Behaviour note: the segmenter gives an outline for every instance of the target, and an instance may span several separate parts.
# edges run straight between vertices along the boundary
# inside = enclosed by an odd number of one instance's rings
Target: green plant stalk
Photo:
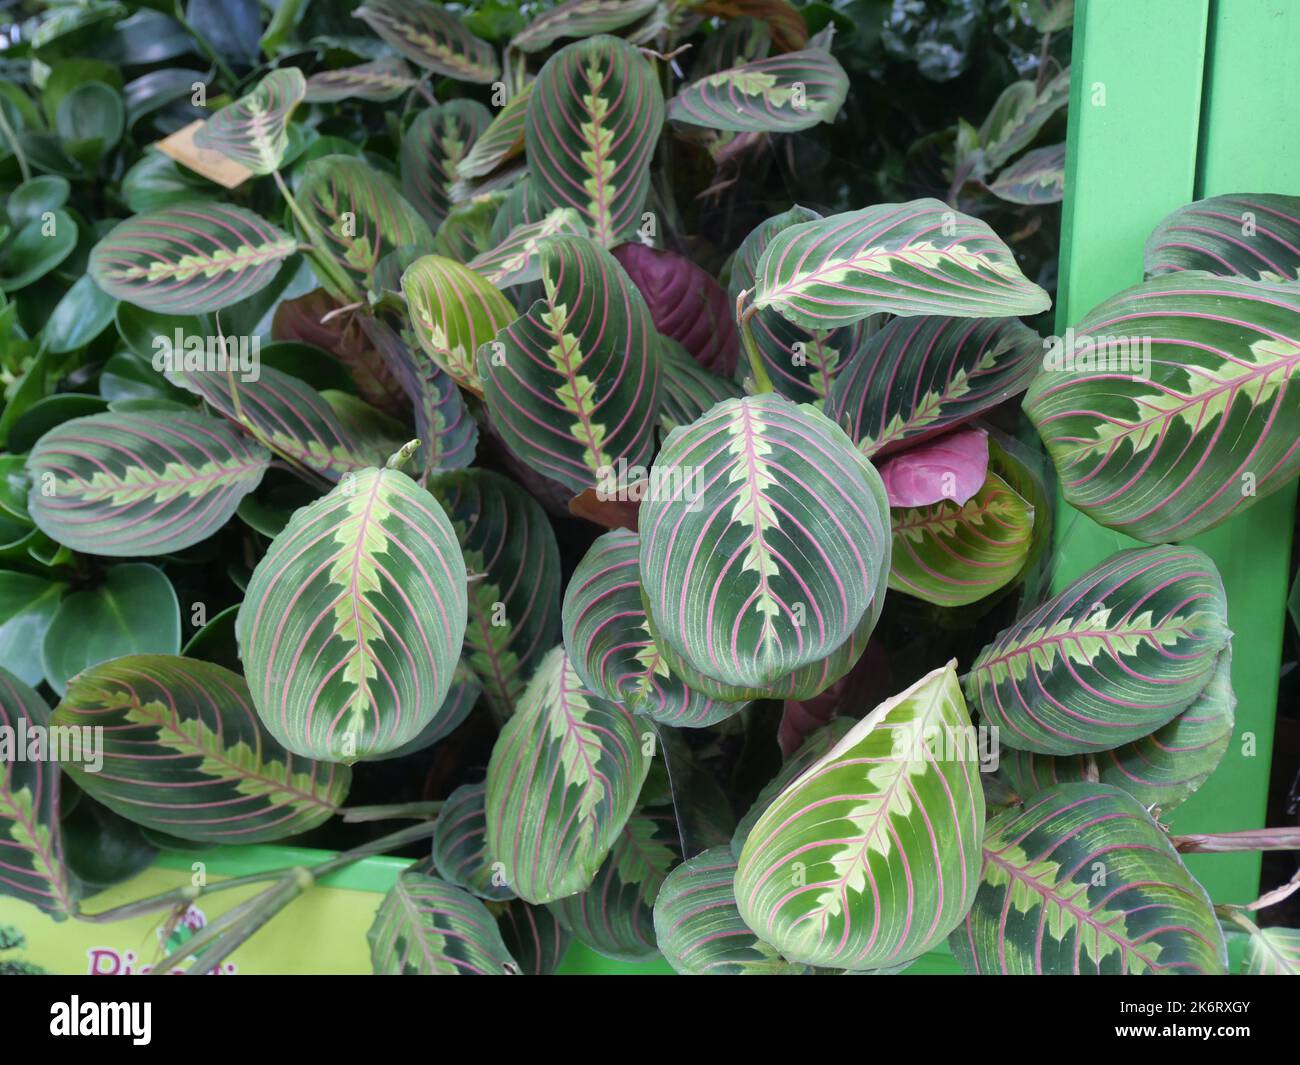
[[[397,804],[361,806],[344,808],[339,811],[345,823],[359,823],[393,819],[409,819],[426,820],[438,816],[444,804],[441,800],[431,802],[416,802]]]
[[[280,879],[290,874],[297,876],[304,874],[316,881],[354,862],[432,836],[433,822],[423,820],[420,824],[399,830],[337,855],[309,868],[301,867],[282,868],[231,879],[208,885],[188,885],[93,914],[78,910],[73,914],[77,919],[92,923],[109,923],[176,906],[188,905],[196,900],[222,891]]]
[[[1237,832],[1178,835],[1170,837],[1179,853],[1228,853],[1246,851],[1300,850],[1300,827],[1277,828],[1249,830]]]
[[[173,7],[173,16],[180,25],[194,40],[204,54],[212,63],[229,88],[233,90],[237,88],[239,80],[217,51],[206,39],[186,18],[184,12],[184,6],[180,0],[175,0]]]
[[[21,147],[18,137],[9,122],[2,106],[0,106],[0,132],[9,143],[19,166],[20,172],[24,183],[31,179],[31,174],[27,158]]]
[[[736,305],[736,316],[742,343],[749,363],[753,381],[753,393],[758,394],[774,392],[774,386],[763,362],[761,354],[749,322],[757,312],[757,308],[752,306],[745,308],[745,301],[749,295],[749,290],[745,290],[738,294]]]
[[[348,302],[365,303],[364,295],[360,292],[342,267],[328,249],[323,236],[316,225],[301,209],[278,170],[273,170],[272,175],[281,194],[294,217],[310,238],[312,249],[306,253],[311,262],[325,275],[322,279],[327,279],[342,292]]]

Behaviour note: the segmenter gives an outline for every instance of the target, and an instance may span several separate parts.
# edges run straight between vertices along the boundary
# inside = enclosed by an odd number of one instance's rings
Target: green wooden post
[[[1081,0],[1076,15],[1057,331],[1078,321],[1094,304],[1141,279],[1142,248],[1148,234],[1167,213],[1192,199],[1230,192],[1300,192],[1300,103],[1294,82],[1294,57],[1300,48],[1300,3],[1276,0]],[[1190,542],[1208,552],[1223,573],[1234,640],[1233,683],[1238,699],[1236,736],[1221,766],[1204,788],[1169,819],[1175,831],[1226,831],[1263,825],[1275,715],[1295,491],[1293,486]],[[1063,503],[1057,534],[1057,588],[1108,555],[1135,542],[1096,525]],[[1257,896],[1260,863],[1257,854],[1192,856],[1189,864],[1217,902],[1245,902]]]

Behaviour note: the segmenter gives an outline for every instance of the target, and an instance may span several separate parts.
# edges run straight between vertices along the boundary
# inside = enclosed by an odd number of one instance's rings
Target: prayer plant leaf
[[[488,43],[475,37],[458,17],[439,4],[424,0],[365,0],[364,4],[355,10],[354,15],[362,20],[386,43],[407,60],[436,74],[472,83],[485,84],[495,81],[501,72],[495,52]]]
[[[274,70],[259,81],[253,91],[216,112],[196,131],[193,139],[196,147],[217,151],[257,175],[269,174],[279,168],[289,147],[288,124],[297,106],[304,98],[308,84],[298,68],[287,67]]]

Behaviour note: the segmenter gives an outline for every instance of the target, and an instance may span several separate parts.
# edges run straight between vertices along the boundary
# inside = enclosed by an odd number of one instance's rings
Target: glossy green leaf
[[[367,288],[381,259],[398,249],[409,246],[429,247],[434,237],[423,217],[398,191],[388,177],[374,170],[362,160],[342,155],[329,155],[308,162],[297,195],[299,204],[326,241],[329,250],[354,280]],[[312,234],[300,231],[299,236],[310,242]]]
[[[805,975],[809,967],[784,960],[776,950],[757,936],[741,919],[735,895],[736,860],[727,846],[720,846],[704,851],[675,868],[661,886],[653,911],[658,948],[677,972],[686,975]]]
[[[797,401],[821,404],[831,392],[833,381],[858,349],[866,335],[865,322],[830,329],[807,329],[789,320],[776,309],[771,307],[758,310],[750,320],[749,327],[762,362],[777,392]],[[787,211],[767,219],[753,230],[740,245],[732,264],[729,287],[730,300],[734,303],[741,293],[754,289],[757,267],[768,245],[778,233],[797,225],[820,219],[821,215],[811,209],[796,205]],[[748,366],[742,362],[740,372],[748,372]]]
[[[221,372],[191,371],[178,367],[167,370],[167,380],[199,397],[212,408],[246,429],[259,443],[298,466],[333,481],[386,460],[386,456],[356,434],[318,392],[299,379],[262,364],[255,379],[246,379],[236,371]]]
[[[102,771],[72,762],[64,766],[85,792],[134,823],[182,838],[200,842],[251,844],[282,839],[309,830],[334,815],[346,797],[351,776],[348,768],[294,757],[273,740],[258,721],[243,677],[213,663],[166,655],[131,655],[95,666],[75,678],[53,716],[54,725],[76,728],[102,726]]]
[[[595,541],[573,573],[566,590],[563,611],[565,645],[569,660],[588,688],[601,697],[674,727],[707,727],[736,714],[747,704],[722,702],[696,692],[671,673],[648,632],[639,579],[639,542],[636,533],[621,529],[604,534]]]
[[[826,405],[827,413],[848,432],[866,455],[885,454],[954,428],[1025,390],[1039,365],[1044,345],[1038,334],[1015,319],[981,319],[923,316],[895,319],[864,342],[838,375]]]
[[[494,50],[485,42],[476,38],[456,15],[427,0],[367,0],[354,13],[394,50],[418,66],[443,76],[474,83],[491,83],[499,77],[500,69]]]
[[[444,801],[437,820],[433,841],[433,860],[440,875],[451,884],[469,891],[478,897],[498,901],[509,900],[515,893],[507,886],[496,882],[498,875],[487,852],[486,827],[485,782],[460,785]]]
[[[1033,975],[1096,974],[1224,974],[1228,962],[1224,939],[1206,891],[1188,872],[1167,836],[1133,797],[1106,784],[1064,784],[1033,797],[1024,807],[1012,807],[989,820],[984,843],[984,867],[973,908],[948,942],[966,973]]]
[[[65,583],[11,570],[0,570],[0,669],[9,671],[25,685],[37,685],[45,677],[38,652],[57,610],[60,599],[68,587]]]
[[[1144,266],[1147,277],[1189,270],[1206,271],[1215,275],[1276,282],[1294,282],[1300,279],[1300,197],[1260,193],[1217,196],[1199,200],[1178,209],[1165,218],[1149,237],[1144,250]]]
[[[786,959],[860,971],[898,965],[934,947],[959,924],[976,893],[985,808],[968,714],[952,662],[877,707],[779,795],[757,820],[742,849],[735,880],[736,899],[743,921]]]
[[[504,104],[457,164],[456,175],[462,181],[485,178],[503,164],[521,154],[525,147],[525,126],[529,102],[535,82],[529,81]]]
[[[567,207],[578,209],[596,241],[608,247],[627,239],[641,223],[649,185],[649,166],[664,120],[664,105],[659,81],[645,58],[632,45],[611,36],[597,36],[566,46],[549,59],[537,77],[529,102],[526,124],[526,146],[530,176],[548,208]]]
[[[1055,757],[1003,747],[1001,761],[1003,771],[1020,796],[1028,796],[1061,783],[1096,779],[1130,793],[1146,808],[1159,808],[1163,816],[1177,807],[1203,784],[1218,766],[1230,744],[1234,728],[1236,699],[1231,686],[1231,652],[1225,648],[1207,685],[1191,704],[1170,722],[1146,736],[1116,748],[1087,755]]]
[[[771,238],[758,264],[752,306],[759,309],[772,307],[797,324],[817,330],[846,325],[876,313],[887,312],[903,316],[942,314],[970,317],[1003,317],[1035,314],[1051,306],[1047,293],[1022,275],[1013,253],[984,222],[955,211],[938,200],[922,199],[900,204],[884,204],[788,227]]]
[[[66,867],[60,825],[60,766],[52,760],[30,760],[25,756],[32,726],[48,727],[50,712],[45,703],[28,685],[0,667],[0,722],[5,736],[0,741],[0,895],[14,897],[31,904],[58,921],[74,913],[78,891]]]
[[[246,209],[216,202],[181,205],[136,215],[113,228],[92,250],[88,270],[95,282],[110,296],[146,309],[172,315],[199,313],[224,309],[260,291],[273,281],[282,261],[297,251],[297,241]]]
[[[348,476],[325,497],[296,513],[254,570],[237,622],[239,642],[253,700],[266,727],[289,750],[311,757],[347,762],[396,749],[417,736],[439,712],[450,687],[465,632],[467,601],[465,565],[451,525],[436,499],[396,469],[369,469]]]
[[[1099,523],[1148,543],[1184,540],[1213,527],[1293,481],[1300,469],[1300,393],[1288,385],[1300,369],[1300,287],[1184,273],[1164,275],[1119,293],[1092,310],[1049,350],[1023,404],[1055,464],[1064,499]]]
[[[161,570],[145,563],[127,563],[108,567],[103,573],[102,581],[69,594],[61,601],[45,635],[41,653],[46,682],[61,696],[67,689],[69,681],[83,670],[100,663],[133,654],[176,654],[180,647],[180,608],[173,586]]]
[[[481,346],[492,341],[498,332],[516,319],[516,311],[496,287],[473,269],[444,256],[426,255],[412,263],[402,275],[401,283],[414,336],[430,359],[463,387],[480,394],[484,390],[475,363],[475,354]]]
[[[989,185],[989,190],[999,198],[1011,203],[1035,206],[1061,202],[1064,196],[1066,147],[1063,143],[1028,152],[1015,163],[1005,168]]]
[[[542,660],[510,720],[505,725],[493,749],[487,776],[488,853],[503,869],[505,882],[523,899],[536,903],[548,902],[586,890],[628,821],[651,763],[653,734],[624,707],[598,699],[585,688],[561,648],[554,648]]]
[[[540,249],[546,238],[565,235],[589,236],[589,232],[579,213],[571,208],[556,208],[538,222],[522,223],[510,229],[503,239],[470,260],[468,266],[494,286],[504,288],[539,280],[542,275]]]
[[[72,216],[58,208],[45,216],[35,218],[18,228],[7,242],[0,242],[0,293],[16,292],[43,278],[67,259],[77,245],[78,227]],[[92,252],[92,275],[95,260]]]
[[[107,413],[68,421],[42,436],[27,461],[32,484],[28,503],[34,521],[50,537],[78,551],[107,556],[152,556],[177,551],[208,538],[230,519],[242,498],[258,486],[270,460],[270,454],[224,421],[199,414],[158,412],[149,414]]]
[[[306,81],[301,71],[291,66],[274,70],[261,79],[251,92],[216,112],[193,134],[196,147],[214,150],[259,175],[269,174],[279,168],[289,146],[288,125],[294,111],[306,94]]]
[[[513,453],[538,472],[566,486],[576,494],[609,480],[621,459],[629,467],[646,464],[652,455],[661,384],[656,337],[644,300],[613,257],[593,241],[582,237],[555,237],[543,244],[541,252],[543,298],[478,350],[477,366],[492,423]]]
[[[1243,975],[1300,975],[1300,929],[1265,927],[1251,934],[1248,941],[1243,966]]]
[[[653,957],[657,952],[652,910],[662,884],[671,867],[680,860],[677,826],[670,807],[664,810],[633,812],[588,889],[549,904],[548,908],[575,938],[601,955],[618,960],[634,961]]]
[[[306,80],[304,100],[310,103],[329,103],[355,99],[377,102],[388,102],[394,100],[417,83],[406,64],[398,57],[387,56],[360,65],[315,73]]]
[[[657,0],[566,0],[534,18],[525,29],[515,35],[510,42],[511,48],[530,54],[542,51],[561,39],[586,37],[620,29],[644,16],[656,7]]]
[[[403,194],[432,228],[436,228],[447,216],[453,204],[452,189],[459,179],[458,168],[479,136],[491,123],[492,115],[483,104],[473,100],[457,99],[422,110],[402,137],[399,160]]]
[[[716,130],[757,133],[787,133],[807,129],[824,122],[833,122],[847,95],[850,80],[839,62],[825,49],[809,49],[756,60],[710,74],[679,91],[668,105],[667,117],[673,121]]]
[[[470,586],[464,655],[500,720],[506,719],[513,711],[538,663],[560,638],[561,563],[554,530],[538,502],[508,479],[489,470],[473,469],[446,473],[430,480],[429,489],[449,516],[472,579]]]
[[[1156,547],[1119,552],[1081,576],[1058,595],[1029,613],[983,649],[965,679],[966,693],[986,724],[998,726],[1003,743],[1040,754],[1073,754],[1111,749],[1138,739],[1173,720],[1199,695],[1214,674],[1220,653],[1230,638],[1223,584],[1213,562],[1201,551],[1188,547]]]
[[[481,901],[417,867],[401,873],[393,886],[381,901],[368,935],[374,973],[381,975],[510,975],[518,972],[518,966],[505,947],[495,920]]]
[[[693,425],[671,432],[651,472],[651,485],[640,511],[641,577],[655,634],[700,673],[761,695],[804,666],[819,670],[817,692],[835,679],[819,666],[878,612],[883,592],[881,570],[889,555],[887,524],[878,477],[839,428],[812,407],[798,406],[777,395],[762,395],[721,402]]]

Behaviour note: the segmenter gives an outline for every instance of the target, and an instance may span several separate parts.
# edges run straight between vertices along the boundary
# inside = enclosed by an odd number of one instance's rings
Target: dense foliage
[[[574,939],[614,959],[663,955],[681,973],[895,972],[946,942],[966,972],[1224,972],[1226,921],[1251,933],[1251,971],[1296,970],[1298,932],[1257,928],[1241,907],[1215,907],[1161,820],[1208,778],[1233,745],[1232,639],[1223,584],[1209,556],[1182,542],[1237,515],[1299,473],[1300,198],[1242,194],[1187,205],[1151,234],[1145,280],[1093,309],[1068,337],[1043,337],[1053,278],[1052,205],[1063,197],[1069,0],[924,5],[733,0],[571,0],[558,4],[281,1],[265,25],[256,4],[139,5],[93,0],[47,11],[8,58],[0,88],[0,359],[6,398],[0,422],[0,726],[85,739],[81,750],[31,762],[10,742],[0,783],[0,888],[57,917],[89,917],[82,901],[170,848],[289,840],[343,851],[314,870],[267,874],[264,892],[211,924],[164,964],[208,972],[316,877],[367,854],[418,846],[420,858],[382,901],[369,937],[376,972],[549,973]],[[906,68],[917,84],[962,78],[977,45],[1001,57],[987,115],[953,122],[920,97],[901,133],[869,88]],[[1056,489],[1072,507],[1139,543],[1066,580],[1050,548]],[[182,914],[195,891],[141,904]],[[416,825],[379,836],[373,822],[402,817]]]

